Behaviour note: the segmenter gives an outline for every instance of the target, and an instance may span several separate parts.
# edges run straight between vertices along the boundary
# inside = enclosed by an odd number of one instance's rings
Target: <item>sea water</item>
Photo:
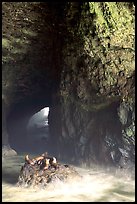
[[[2,202],[51,202],[49,201],[56,202],[135,202],[135,177],[134,173],[129,170],[117,169],[113,168],[109,169],[101,168],[98,166],[94,166],[90,168],[83,167],[79,167],[75,166],[76,169],[82,177],[79,179],[72,179],[65,183],[58,183],[50,185],[45,189],[39,189],[31,187],[27,188],[23,188],[16,185],[21,167],[24,163],[24,158],[25,154],[4,158],[2,162]],[[35,155],[30,155],[32,159]]]

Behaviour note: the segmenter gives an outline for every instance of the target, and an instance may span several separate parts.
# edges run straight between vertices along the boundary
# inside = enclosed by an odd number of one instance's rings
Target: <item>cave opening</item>
[[[24,101],[21,103],[14,105],[7,118],[8,130],[10,146],[18,153],[28,152],[29,153],[37,154],[42,153],[46,151],[50,152],[51,147],[50,149],[51,140],[53,139],[50,135],[49,114],[51,112],[52,108],[49,103],[43,103],[43,104],[35,99],[33,103],[33,100],[29,101]]]
[[[49,107],[45,107],[33,115],[29,120],[27,126],[27,135],[29,147],[31,151],[36,152],[39,150],[44,152],[47,151],[49,144],[50,139],[49,128],[49,118],[48,120],[49,114]]]

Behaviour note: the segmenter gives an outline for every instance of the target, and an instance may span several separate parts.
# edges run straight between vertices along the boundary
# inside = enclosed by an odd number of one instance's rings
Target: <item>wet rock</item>
[[[120,149],[121,153],[122,153],[122,157],[129,161],[133,162],[134,164],[135,160],[135,107],[134,100],[131,104],[131,101],[128,105],[128,103],[123,101],[120,105],[120,106],[118,110],[119,119],[122,125],[122,132],[123,144],[124,144],[122,149]],[[125,163],[125,159],[124,159],[124,163]]]
[[[8,156],[12,156],[17,155],[17,152],[13,149],[9,147],[11,146],[4,145],[2,148],[2,155],[3,157]]]
[[[55,166],[49,165],[47,169],[43,169],[46,167],[43,165],[41,167],[41,165],[43,161],[42,159],[40,164],[40,162],[36,162],[34,165],[27,162],[21,167],[21,169],[18,180],[17,185],[18,186],[27,187],[31,186],[36,187],[40,187],[45,188],[49,183],[64,182],[72,178],[79,178],[81,177],[75,169],[70,165],[57,163],[57,165]],[[30,160],[33,161],[35,160]]]

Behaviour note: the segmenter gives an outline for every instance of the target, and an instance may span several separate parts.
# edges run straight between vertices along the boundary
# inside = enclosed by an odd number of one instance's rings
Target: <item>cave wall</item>
[[[8,145],[8,135],[7,128],[7,124],[6,120],[7,116],[6,106],[4,101],[2,101],[2,137],[3,145]]]
[[[6,110],[10,112],[13,106],[20,105],[23,101],[40,99],[44,101],[46,105],[51,107],[50,115],[49,119],[50,123],[50,133],[52,137],[55,152],[60,158],[81,163],[90,163],[94,162],[111,163],[115,164],[122,162],[127,158],[134,162],[135,132],[135,48],[135,7],[133,2],[71,2],[57,3],[23,2],[13,3],[3,2],[2,34],[3,56],[2,88],[3,100],[6,105]],[[43,108],[40,103],[35,105],[34,109],[39,107]]]
[[[134,38],[135,34],[134,13],[134,7],[133,3],[115,2],[86,2],[80,5],[78,2],[70,2],[68,5],[67,15],[66,13],[67,36],[64,43],[63,56],[63,69],[61,81],[62,116],[62,136],[61,138],[62,146],[65,144],[63,151],[68,155],[71,160],[77,161],[79,156],[83,162],[92,163],[92,161],[98,161],[104,163],[122,163],[129,159],[134,161],[135,130],[134,115],[135,99],[134,90],[135,86],[134,82],[135,78],[135,47]]]
[[[26,108],[23,108],[27,115],[28,107],[35,109],[36,112],[46,106],[50,106],[52,97],[56,92],[58,88],[60,79],[60,73],[61,67],[59,66],[61,59],[59,49],[61,49],[61,39],[60,34],[58,29],[61,16],[59,15],[60,11],[57,6],[53,6],[52,3],[32,2],[3,2],[2,5],[2,80],[3,114],[3,121],[7,121],[6,124],[3,122],[3,144],[8,143],[8,136],[11,136],[7,129],[8,128],[9,118],[14,117],[14,113],[18,108],[18,119],[22,121],[22,104],[26,103]]]

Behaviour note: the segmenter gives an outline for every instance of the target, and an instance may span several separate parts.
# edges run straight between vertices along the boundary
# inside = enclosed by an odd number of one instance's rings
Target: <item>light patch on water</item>
[[[128,172],[119,170],[115,171],[107,171],[100,168],[96,167],[89,169],[76,167],[76,170],[82,175],[82,179],[72,179],[65,183],[57,183],[53,185],[49,185],[46,189],[29,188],[25,188],[17,187],[16,183],[21,166],[24,162],[24,156],[16,156],[3,161],[3,172],[2,195],[2,201],[5,202],[51,202],[49,201],[58,202],[73,202],[71,201],[78,202],[108,202],[135,202],[135,185],[134,176],[130,175]]]

